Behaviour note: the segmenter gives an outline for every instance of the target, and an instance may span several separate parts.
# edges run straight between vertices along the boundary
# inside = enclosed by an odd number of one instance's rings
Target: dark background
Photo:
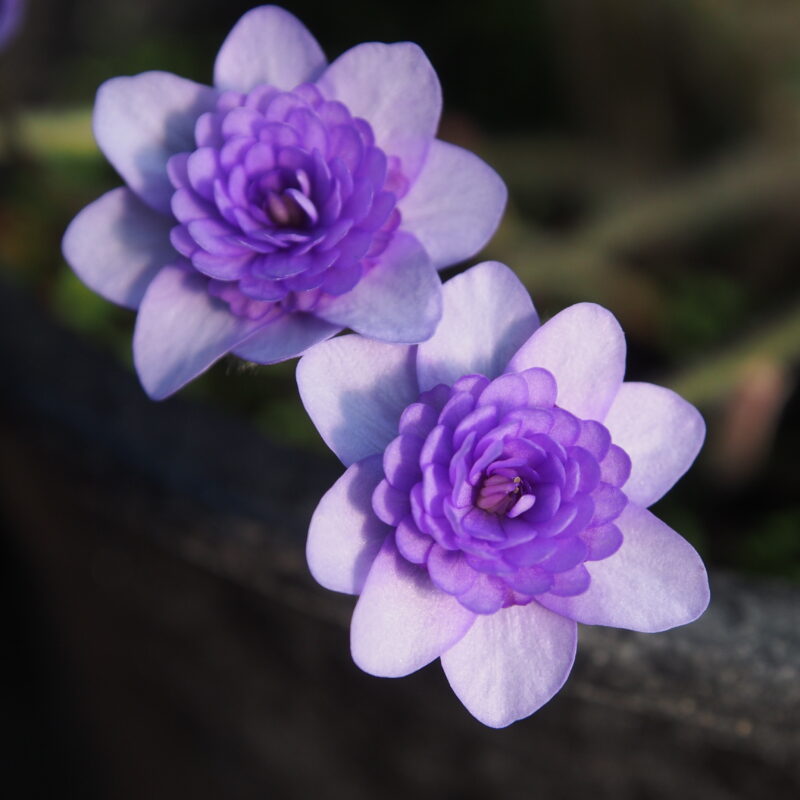
[[[338,471],[298,404],[291,363],[257,370],[225,360],[165,405],[145,402],[129,370],[133,314],[110,306],[82,287],[60,258],[60,239],[67,222],[86,204],[119,181],[91,142],[89,111],[97,85],[112,76],[160,68],[208,83],[217,48],[249,3],[140,0],[136,2],[32,0],[21,34],[0,57],[3,123],[0,144],[0,293],[4,295],[3,520],[6,524],[3,583],[10,651],[6,689],[9,770],[28,781],[29,797],[66,785],[83,797],[185,796],[246,797],[262,792],[301,796],[316,784],[273,779],[279,767],[254,770],[241,754],[243,721],[267,741],[252,764],[281,751],[256,699],[233,721],[207,700],[263,671],[270,693],[315,682],[314,703],[353,690],[348,707],[353,731],[377,723],[368,706],[391,702],[347,661],[344,603],[333,629],[325,628],[326,593],[303,583],[302,536],[312,505]],[[495,238],[480,257],[504,260],[524,278],[544,319],[576,300],[600,301],[618,315],[629,337],[629,377],[670,385],[700,407],[709,425],[707,445],[697,464],[655,511],[696,545],[714,570],[755,577],[755,587],[786,587],[782,631],[797,626],[800,543],[798,358],[800,354],[800,7],[792,0],[502,0],[454,3],[306,2],[288,5],[318,38],[330,59],[360,41],[416,40],[426,51],[442,79],[446,106],[440,136],[473,149],[495,166],[510,187],[509,210]],[[307,615],[291,638],[281,594],[247,578],[252,541],[281,563],[303,586]],[[669,780],[648,784],[631,765],[629,781],[600,772],[587,784],[618,796],[671,796]],[[309,771],[330,778],[330,795],[361,777],[343,734],[341,749]],[[223,579],[213,558],[196,560],[197,537],[233,537]],[[328,725],[309,701],[299,706],[295,739],[323,737]],[[545,713],[575,718],[576,698],[515,726],[534,736]],[[725,786],[710,779],[705,797],[750,796],[739,775]],[[303,647],[336,667],[302,677]],[[721,776],[736,760],[728,750],[728,761],[694,765],[687,773]],[[233,440],[260,464],[260,474],[242,457],[220,474]],[[200,677],[181,705],[173,695],[197,660]],[[680,696],[695,703],[704,668],[696,664]],[[773,662],[752,668],[767,682],[785,666],[776,643]],[[478,783],[488,791],[512,791],[488,768]],[[766,770],[775,794],[792,791],[775,765]],[[415,730],[395,695],[392,718],[400,730]],[[680,715],[656,746],[680,746]],[[179,504],[189,546],[178,547],[173,505]],[[283,508],[286,474],[301,487],[291,508]],[[137,773],[130,765],[157,752],[162,760]],[[593,764],[613,764],[588,744],[582,750]],[[165,624],[163,608],[191,608]],[[573,741],[568,737],[550,754],[556,763]],[[238,654],[216,668],[217,648]],[[271,650],[267,640],[278,635],[290,651]],[[204,435],[180,427],[189,414]],[[237,539],[242,518],[255,539]],[[447,789],[445,767],[432,786]],[[714,622],[730,632],[732,617]],[[556,796],[545,780],[540,796]],[[578,783],[557,796],[574,796]]]

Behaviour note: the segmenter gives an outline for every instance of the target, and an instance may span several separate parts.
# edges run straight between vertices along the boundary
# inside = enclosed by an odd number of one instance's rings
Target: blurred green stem
[[[101,158],[93,138],[91,126],[91,111],[87,109],[48,110],[25,111],[19,115],[17,123],[19,140],[25,151],[33,157],[44,161],[75,156]],[[2,155],[6,155],[5,146]]]

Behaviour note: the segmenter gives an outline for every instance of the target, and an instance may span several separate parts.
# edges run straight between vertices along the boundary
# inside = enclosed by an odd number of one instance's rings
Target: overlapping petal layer
[[[384,251],[400,221],[396,200],[408,189],[397,158],[391,159],[375,145],[372,129],[364,120],[354,119],[343,104],[325,99],[313,84],[304,84],[287,93],[263,83],[248,93],[223,92],[213,110],[199,117],[195,127],[195,151],[172,156],[167,167],[173,185],[172,210],[179,223],[172,233],[173,246],[200,272],[213,280],[212,289],[238,315],[257,319],[274,312],[277,302],[286,310],[313,311],[325,296],[336,297],[351,291]]]
[[[658,498],[687,468],[703,439],[703,423],[696,410],[672,392],[645,384],[623,384],[625,341],[610,312],[590,304],[574,305],[541,326],[525,289],[504,265],[484,263],[444,284],[442,322],[430,340],[415,348],[398,348],[395,355],[356,336],[325,343],[301,360],[297,375],[304,404],[325,439],[351,468],[320,504],[308,543],[309,563],[325,585],[362,593],[354,614],[351,642],[356,663],[373,674],[399,677],[440,656],[449,682],[466,707],[483,723],[499,728],[533,712],[559,689],[570,670],[575,650],[577,622],[659,631],[697,619],[709,601],[704,565],[690,544],[641,506]]]
[[[463,375],[451,387],[441,384],[421,394],[401,415],[397,435],[383,450],[384,477],[372,497],[376,517],[396,528],[396,547],[406,559],[425,568],[434,584],[475,613],[490,614],[503,607],[526,604],[544,592],[566,597],[583,593],[590,584],[585,562],[609,557],[622,545],[623,536],[614,522],[628,503],[622,488],[630,473],[630,460],[625,451],[612,443],[607,428],[595,421],[581,420],[555,404],[558,387],[551,373],[539,367],[490,379],[481,375]]]
[[[262,6],[245,14],[227,37],[215,62],[215,89],[161,71],[111,79],[99,89],[93,116],[97,143],[137,197],[155,212],[150,215],[118,194],[80,213],[64,242],[64,255],[86,283],[113,301],[136,307],[160,269],[176,263],[189,264],[199,279],[191,282],[192,295],[202,288],[215,312],[224,307],[234,320],[209,328],[218,340],[196,339],[195,330],[159,304],[170,319],[159,322],[151,304],[138,324],[135,360],[146,389],[158,383],[158,398],[168,395],[227,351],[265,364],[291,357],[345,327],[381,341],[416,343],[430,337],[441,315],[441,286],[436,270],[472,255],[495,231],[507,193],[498,175],[474,155],[434,139],[441,111],[441,90],[435,71],[421,49],[412,43],[358,45],[328,66],[317,41],[293,15],[275,6]],[[228,335],[228,329],[255,329],[261,332],[247,341]],[[166,253],[163,237],[165,224],[171,229]]]

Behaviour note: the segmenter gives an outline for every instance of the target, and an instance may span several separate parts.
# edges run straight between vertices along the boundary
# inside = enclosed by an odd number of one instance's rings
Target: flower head
[[[329,65],[315,39],[294,16],[275,6],[262,6],[247,13],[230,32],[216,59],[213,89],[160,71],[109,80],[98,90],[93,127],[98,144],[128,185],[103,196],[78,214],[64,237],[64,255],[83,282],[110,300],[139,310],[134,338],[134,359],[145,390],[156,399],[170,394],[227,352],[264,364],[291,358],[345,327],[382,341],[412,343],[431,336],[441,315],[441,287],[436,270],[470,256],[484,245],[497,225],[505,203],[505,188],[495,172],[473,154],[434,138],[441,109],[441,91],[435,72],[419,47],[411,43],[358,45]]]
[[[4,49],[17,32],[22,22],[25,0],[0,0],[0,50]]]
[[[695,408],[671,391],[646,383],[624,383],[625,341],[618,323],[607,310],[589,303],[571,306],[541,326],[527,292],[506,266],[486,262],[445,283],[443,320],[432,338],[417,347],[391,347],[353,335],[323,343],[303,357],[297,371],[302,400],[324,439],[349,468],[321,501],[311,522],[307,552],[312,574],[327,588],[360,595],[351,626],[353,659],[366,671],[381,676],[405,676],[439,656],[450,685],[472,714],[488,725],[502,727],[535,711],[562,686],[574,661],[577,621],[655,632],[695,620],[709,603],[705,569],[693,547],[647,510],[690,466],[702,443],[705,425]]]

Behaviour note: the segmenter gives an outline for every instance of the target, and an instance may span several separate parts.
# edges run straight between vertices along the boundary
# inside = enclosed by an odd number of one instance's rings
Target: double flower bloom
[[[499,222],[507,194],[500,178],[477,156],[434,138],[441,109],[439,81],[421,49],[410,43],[359,45],[328,66],[318,44],[301,23],[283,9],[267,6],[253,9],[236,24],[216,59],[214,89],[161,72],[110,80],[99,90],[94,122],[98,144],[128,184],[105,195],[78,214],[65,235],[64,255],[85,283],[110,300],[139,310],[134,338],[134,358],[143,386],[154,399],[168,396],[228,352],[263,364],[301,355],[297,378],[304,405],[325,440],[348,468],[319,504],[309,531],[308,559],[316,580],[333,590],[359,594],[351,629],[354,660],[369,673],[390,676],[406,675],[438,657],[456,694],[479,720],[498,728],[531,713],[561,688],[574,660],[577,622],[655,631],[690,622],[709,602],[705,569],[691,545],[646,510],[685,472],[701,447],[705,426],[696,410],[672,392],[649,384],[623,383],[626,344],[611,313],[590,303],[573,306],[541,326],[528,293],[506,266],[484,263],[441,285],[436,270],[470,257],[486,243]],[[330,338],[344,327],[361,334]]]

